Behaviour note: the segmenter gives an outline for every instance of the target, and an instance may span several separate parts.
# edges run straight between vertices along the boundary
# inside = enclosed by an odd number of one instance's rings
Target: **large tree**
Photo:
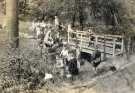
[[[18,48],[19,44],[19,31],[18,24],[19,26],[18,21],[18,0],[6,0],[6,25],[7,23],[6,27],[7,25],[7,30],[9,33],[9,41],[11,48]]]

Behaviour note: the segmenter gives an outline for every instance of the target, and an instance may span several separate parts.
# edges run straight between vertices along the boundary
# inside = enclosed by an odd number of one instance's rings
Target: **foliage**
[[[80,23],[80,25],[87,24],[87,23],[95,25],[101,27],[100,25],[112,26],[114,28],[108,29],[114,31],[120,30],[118,31],[125,29],[123,30],[127,30],[124,28],[130,27],[128,28],[133,28],[135,22],[134,17],[135,13],[134,8],[134,0],[30,0],[31,1],[30,3],[29,0],[19,0],[20,4],[19,2],[20,19],[25,20],[31,19],[30,20],[37,18],[35,19],[46,20],[53,20],[55,15],[59,16],[62,22],[67,21],[71,23],[72,23],[72,25]],[[127,29],[129,31],[133,32],[134,29]],[[127,25],[128,23],[128,27]],[[122,27],[123,29],[121,29]]]
[[[53,66],[49,64],[49,66],[45,61],[45,56],[41,57],[40,53],[34,50],[34,51],[29,50],[25,49],[21,50],[19,49],[13,52],[11,48],[6,57],[1,58],[0,62],[1,62],[5,65],[2,67],[0,67],[1,71],[0,72],[0,93],[2,89],[3,90],[6,90],[4,89],[11,88],[17,86],[23,86],[23,89],[27,89],[29,90],[42,87],[45,86],[51,86],[47,84],[46,85],[47,81],[44,81],[45,73],[54,73],[50,71],[53,71],[51,66]],[[58,81],[54,82],[57,83],[57,82]],[[51,81],[50,84],[52,83]]]

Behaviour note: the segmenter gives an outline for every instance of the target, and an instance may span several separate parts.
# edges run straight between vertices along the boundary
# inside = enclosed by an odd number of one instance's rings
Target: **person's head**
[[[68,24],[68,28],[71,28],[72,27],[71,24]]]
[[[63,40],[62,42],[64,47],[65,46],[67,45],[67,42]]]
[[[75,54],[72,50],[70,53],[71,58],[75,58]]]
[[[59,17],[55,16],[55,20],[56,19]]]
[[[95,45],[95,50],[98,50],[98,45]]]

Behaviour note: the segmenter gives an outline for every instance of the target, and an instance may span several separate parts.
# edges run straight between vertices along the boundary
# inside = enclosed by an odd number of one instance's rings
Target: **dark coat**
[[[79,73],[79,71],[77,65],[77,59],[73,58],[75,59],[71,59],[68,63],[68,66],[70,74],[73,75],[78,75]]]
[[[82,52],[81,51],[80,56],[81,61],[83,59],[89,61],[87,62],[91,62],[91,54],[90,53]]]

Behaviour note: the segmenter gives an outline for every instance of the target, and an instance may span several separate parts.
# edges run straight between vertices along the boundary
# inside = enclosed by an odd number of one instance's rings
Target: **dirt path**
[[[87,83],[91,81],[89,81],[85,84],[79,85],[81,86],[75,85],[68,85],[62,88],[58,89],[58,92],[56,92],[57,93],[135,93],[135,70],[134,66],[135,64],[133,64],[129,66],[122,70],[115,73],[102,78],[98,78],[95,82]],[[41,91],[41,93],[46,93],[43,88]],[[49,92],[51,93],[55,93],[55,92]],[[76,86],[78,87],[73,87]]]

